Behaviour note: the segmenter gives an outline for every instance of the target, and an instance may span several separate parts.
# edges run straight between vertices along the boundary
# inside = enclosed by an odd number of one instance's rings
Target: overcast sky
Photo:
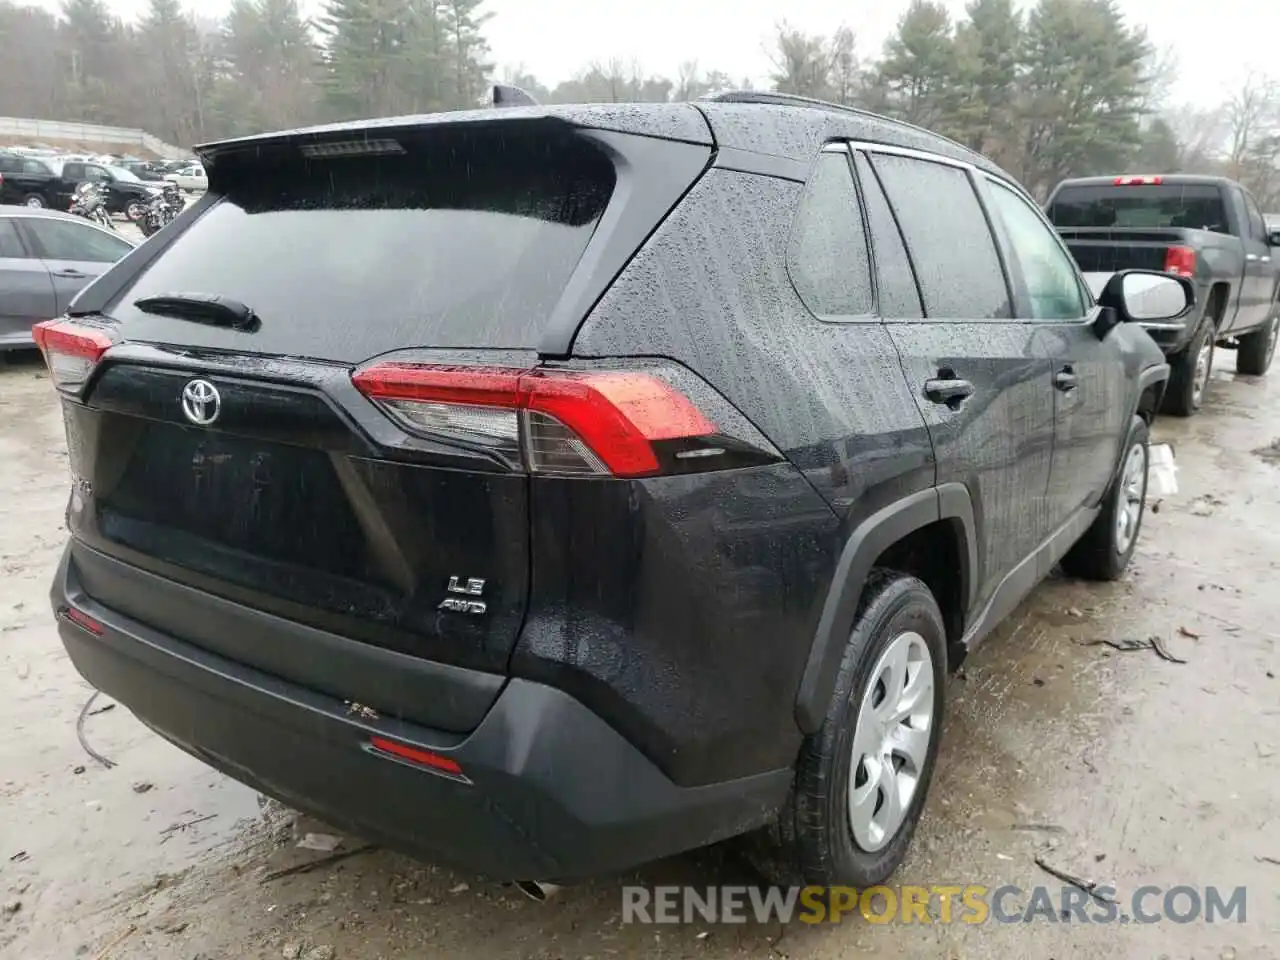
[[[722,69],[736,80],[749,76],[762,85],[772,69],[765,43],[781,15],[794,27],[810,32],[830,33],[843,24],[856,30],[863,53],[877,53],[909,0],[606,0],[488,0],[486,8],[494,15],[485,29],[498,70],[522,64],[550,86],[565,79],[593,60],[637,60],[646,71],[673,76],[680,62],[695,59],[705,69]],[[1250,70],[1280,76],[1280,32],[1273,0],[1119,0],[1131,21],[1145,25],[1154,44],[1176,50],[1181,73],[1169,97],[1173,103],[1217,104],[1242,83]],[[224,13],[230,0],[188,0],[188,7],[210,16]],[[107,0],[122,16],[133,17],[146,7],[146,0]],[[316,14],[324,0],[302,0],[305,12]],[[944,0],[956,15],[962,13],[966,0]],[[60,0],[27,0],[55,11]]]

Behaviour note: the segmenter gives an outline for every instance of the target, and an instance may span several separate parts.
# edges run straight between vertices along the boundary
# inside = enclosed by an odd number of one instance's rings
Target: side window
[[[9,258],[26,258],[26,253],[14,223],[8,219],[0,219],[0,259]]]
[[[107,181],[111,179],[107,171],[101,167],[93,166],[85,166],[85,179],[93,181]]]
[[[868,249],[855,187],[847,155],[843,153],[823,153],[806,185],[792,231],[788,252],[788,269],[795,288],[811,312],[820,317],[868,316],[874,312]]]
[[[63,168],[62,174],[63,178],[69,181],[79,181],[87,179],[86,167],[82,164],[77,162],[75,163],[66,163]]]
[[[1047,225],[1038,212],[1013,190],[996,180],[988,178],[989,190],[995,213],[1000,219],[1007,233],[1011,257],[1019,266],[1030,296],[1032,319],[1065,320],[1082,318],[1088,310],[1072,260],[1063,249],[1051,227]]]
[[[90,226],[69,221],[49,218],[30,218],[26,223],[44,252],[44,259],[112,263],[124,256],[131,248],[127,242],[104,231]]]
[[[26,160],[22,166],[22,173],[44,176],[52,176],[52,171],[44,164],[35,160]]]
[[[855,165],[868,219],[878,287],[880,315],[885,318],[918,319],[924,316],[919,294],[909,257],[893,213],[876,177],[864,155],[860,152],[855,155]]]
[[[918,279],[926,313],[931,318],[974,319],[1010,318],[1011,314],[1008,287],[992,234],[966,170],[945,164],[887,154],[873,154],[872,162],[899,222]]]
[[[1247,191],[1242,191],[1248,216],[1251,239],[1266,243],[1267,233],[1265,221],[1255,201]]]

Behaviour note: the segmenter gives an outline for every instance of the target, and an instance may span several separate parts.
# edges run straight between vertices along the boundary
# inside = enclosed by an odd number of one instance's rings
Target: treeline
[[[483,28],[482,0],[330,0],[318,21],[303,19],[297,0],[235,0],[225,20],[205,20],[183,8],[180,0],[153,0],[136,24],[114,17],[104,0],[63,0],[61,16],[0,0],[0,115],[79,121],[142,128],[168,142],[184,145],[227,136],[302,125],[322,120],[435,111],[479,103],[492,73]]]
[[[65,0],[60,16],[0,0],[0,114],[139,127],[178,144],[329,120],[473,107],[484,102],[495,76],[523,87],[543,102],[689,100],[719,89],[754,85],[698,63],[683,64],[673,78],[653,75],[635,64],[592,62],[569,80],[550,87],[518,67],[497,70],[486,42],[484,0],[328,0],[316,21],[302,18],[297,0],[237,0],[221,22],[199,18],[175,0],[152,0],[138,23],[124,23],[100,0]],[[1196,111],[1164,102],[1177,62],[1154,51],[1142,26],[1127,22],[1115,0],[1037,0],[1024,13],[1014,0],[973,0],[957,22],[937,0],[913,0],[878,57],[862,60],[851,28],[816,36],[780,24],[768,42],[774,66],[769,85],[776,90],[864,107],[936,129],[990,156],[1040,194],[1061,177],[1122,170],[1220,172],[1243,179],[1269,209],[1280,209],[1280,97],[1272,83],[1254,77],[1220,109]]]

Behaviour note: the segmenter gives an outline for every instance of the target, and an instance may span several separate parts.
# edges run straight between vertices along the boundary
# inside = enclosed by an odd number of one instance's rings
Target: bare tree
[[[1280,90],[1276,83],[1268,77],[1251,72],[1242,86],[1226,105],[1224,113],[1228,127],[1228,147],[1227,156],[1230,176],[1240,178],[1253,150],[1264,140],[1275,133],[1280,123],[1280,104],[1277,100]]]
[[[824,99],[831,97],[832,56],[826,37],[807,34],[792,28],[784,21],[777,26],[773,49],[768,52],[775,68],[772,78],[776,91],[783,93]]]

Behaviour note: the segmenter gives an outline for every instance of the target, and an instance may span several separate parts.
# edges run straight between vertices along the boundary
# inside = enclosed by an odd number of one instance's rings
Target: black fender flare
[[[972,499],[964,484],[956,482],[919,491],[870,515],[852,531],[839,557],[796,696],[795,718],[802,732],[810,735],[822,727],[841,661],[858,610],[864,584],[874,564],[884,551],[912,532],[940,520],[954,520],[963,539],[961,554],[961,582],[966,614],[972,607],[978,581],[977,534]]]

